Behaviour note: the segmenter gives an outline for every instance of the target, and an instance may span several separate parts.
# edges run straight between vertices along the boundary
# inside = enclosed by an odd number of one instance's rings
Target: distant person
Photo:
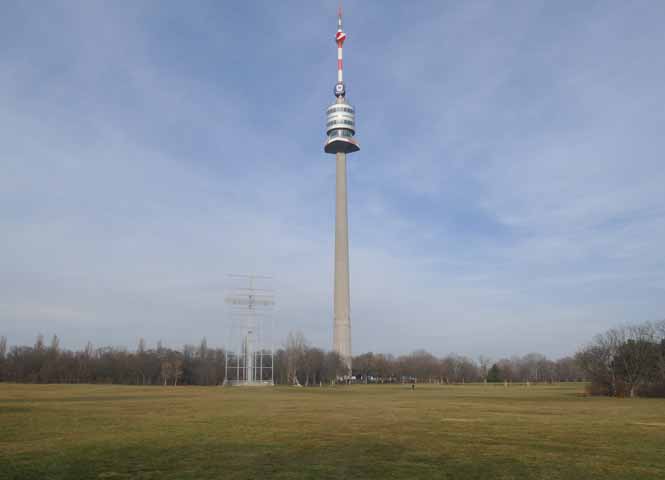
[[[412,391],[415,390],[415,382],[413,382],[411,386],[412,387]]]

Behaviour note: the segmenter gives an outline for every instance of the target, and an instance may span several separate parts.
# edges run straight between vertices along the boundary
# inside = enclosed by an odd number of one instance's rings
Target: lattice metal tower
[[[229,307],[229,313],[231,326],[226,353],[225,385],[274,385],[274,351],[273,347],[274,321],[270,314],[275,304],[273,290],[269,288],[257,288],[257,282],[267,283],[272,277],[253,275],[228,275],[238,285],[241,281],[245,286],[240,287],[235,286],[230,289],[225,299]]]
[[[343,75],[343,44],[347,37],[342,28],[342,11],[341,6],[338,13],[338,28],[335,38],[338,54],[337,82],[334,91],[336,101],[327,110],[326,134],[327,138],[324,148],[325,153],[336,154],[336,203],[334,285],[334,320],[333,349],[340,354],[346,365],[349,376],[351,372],[351,359],[352,355],[351,340],[348,228],[347,197],[347,177],[346,154],[359,151],[359,145],[355,138],[355,109],[346,101],[346,91]]]

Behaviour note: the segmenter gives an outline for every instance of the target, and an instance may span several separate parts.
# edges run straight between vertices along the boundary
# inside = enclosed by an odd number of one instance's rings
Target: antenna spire
[[[338,50],[338,78],[336,90],[336,96],[340,97],[345,97],[345,92],[343,78],[343,45],[347,35],[343,32],[342,21],[342,6],[340,1],[338,13],[338,29],[335,36],[335,40],[337,44]]]

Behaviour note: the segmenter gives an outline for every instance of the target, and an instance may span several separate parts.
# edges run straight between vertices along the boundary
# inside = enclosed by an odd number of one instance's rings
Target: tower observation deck
[[[346,154],[359,151],[359,146],[356,139],[355,110],[346,100],[346,89],[343,76],[343,46],[346,36],[342,27],[342,12],[341,6],[338,15],[338,29],[335,37],[338,55],[337,83],[334,90],[335,102],[326,109],[326,141],[324,147],[324,152],[336,155],[336,190],[334,292],[334,315],[333,348],[341,357],[346,367],[345,377],[351,376],[351,362],[352,356],[351,339],[349,265],[347,194],[347,177]]]

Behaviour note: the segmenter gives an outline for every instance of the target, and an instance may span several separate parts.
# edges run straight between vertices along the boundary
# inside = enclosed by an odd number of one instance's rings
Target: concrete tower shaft
[[[334,287],[334,319],[333,348],[343,359],[350,374],[352,353],[351,338],[349,258],[347,196],[347,176],[346,153],[338,152],[336,156],[336,207],[335,240]]]

